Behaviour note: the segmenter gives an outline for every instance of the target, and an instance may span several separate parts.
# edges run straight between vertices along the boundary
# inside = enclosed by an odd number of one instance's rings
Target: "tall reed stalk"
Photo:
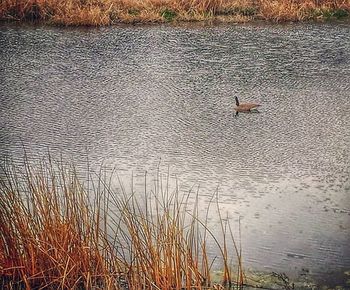
[[[207,225],[210,202],[208,206],[207,217],[201,220],[196,196],[193,208],[189,206],[189,195],[181,195],[177,187],[171,191],[167,181],[165,185],[159,177],[149,191],[145,177],[145,189],[143,193],[134,192],[133,186],[129,192],[120,185],[118,190],[112,188],[113,175],[107,177],[101,172],[95,176],[90,173],[89,178],[82,182],[73,166],[63,166],[62,162],[53,162],[49,160],[33,167],[27,160],[23,166],[19,167],[7,162],[1,163],[0,186],[0,287],[7,289],[191,289],[218,289],[216,283],[229,287],[240,287],[244,284],[241,254],[233,238],[231,227],[226,219],[222,219],[218,211],[222,232],[221,237],[216,237]],[[217,259],[223,262],[222,282],[213,282],[211,277],[213,258],[207,252],[214,244],[216,248]],[[235,270],[230,267],[232,261],[236,261]]]

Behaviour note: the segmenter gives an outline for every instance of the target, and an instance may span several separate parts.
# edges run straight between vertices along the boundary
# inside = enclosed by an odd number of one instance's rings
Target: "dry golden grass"
[[[93,26],[110,25],[117,23],[183,21],[196,21],[211,20],[223,22],[230,22],[235,21],[239,22],[257,19],[276,21],[290,21],[313,20],[345,17],[349,15],[350,9],[350,0],[64,0],[60,1],[52,0],[1,0],[0,5],[0,20],[46,21],[50,23],[61,25],[89,25]]]
[[[350,9],[350,0],[343,0],[339,1],[335,0],[291,0],[287,1],[275,0],[260,0],[259,9],[260,16],[264,19],[268,20],[279,21],[298,21],[312,19],[323,19],[332,16],[332,13],[337,13],[337,11],[343,11],[343,13],[349,13]]]
[[[87,194],[74,175],[67,175],[62,171],[56,176],[52,169],[34,174],[27,166],[25,174],[19,175],[12,170],[5,170],[6,177],[1,179],[0,216],[0,266],[0,277],[14,285],[18,283],[29,289],[49,286],[53,288],[72,289],[82,286],[88,289],[90,285],[99,283],[109,271],[104,250],[108,245],[105,234],[100,231],[98,221],[101,214],[100,208],[91,208]],[[57,179],[61,180],[58,184]]]
[[[107,178],[91,178],[86,185],[80,183],[74,168],[63,167],[60,163],[55,166],[50,162],[34,169],[27,164],[20,168],[4,162],[0,174],[0,288],[5,289],[132,289],[222,289],[214,287],[235,285],[239,288],[244,284],[241,254],[234,240],[228,219],[223,219],[218,212],[222,232],[220,242],[209,229],[207,225],[208,213],[201,221],[197,201],[191,209],[188,204],[188,196],[179,196],[178,189],[170,192],[168,187],[158,182],[150,192],[140,195],[122,190],[118,193],[113,191]],[[218,254],[217,259],[223,263],[222,281],[215,286],[210,276],[212,261],[207,252],[209,239],[216,246]],[[235,261],[236,266],[234,272],[230,264]]]

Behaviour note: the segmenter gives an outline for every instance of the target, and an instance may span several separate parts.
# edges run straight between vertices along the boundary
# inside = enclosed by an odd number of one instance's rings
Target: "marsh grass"
[[[283,21],[322,20],[347,17],[350,10],[350,0],[344,0],[64,0],[60,1],[52,0],[1,0],[0,5],[0,20],[41,21],[59,25],[84,25],[91,26],[110,25],[118,23],[152,22],[187,21],[201,21],[205,20],[227,22],[243,22],[256,19],[261,19],[278,22]]]
[[[275,22],[284,21],[291,21],[314,20],[326,20],[331,18],[335,18],[339,19],[347,15],[350,10],[350,1],[348,0],[336,1],[338,0],[291,0],[287,1],[275,0],[260,0],[259,8],[259,12],[262,18],[268,20],[277,21]],[[329,17],[328,15],[333,15],[333,17]],[[320,11],[323,13],[316,13]]]
[[[220,286],[240,288],[245,283],[240,248],[236,244],[228,218],[222,218],[215,196],[209,203],[205,216],[200,218],[198,203],[198,194],[194,193],[194,204],[190,206],[190,194],[181,195],[177,188],[170,190],[169,179],[157,178],[152,188],[148,190],[146,177],[144,193],[136,193],[133,187],[126,191],[121,183],[118,191],[112,188],[113,174],[107,176],[101,172],[96,175],[90,174],[83,184],[74,167],[64,165],[60,162],[55,163],[50,160],[32,167],[27,160],[24,165],[19,167],[7,162],[1,163],[0,196],[0,286],[5,289],[186,289],[216,289]],[[220,237],[215,236],[208,226],[209,208],[216,204],[221,232]],[[212,281],[211,275],[213,263],[215,259],[221,262],[223,270],[220,281]],[[207,251],[215,245],[217,257],[211,257]]]

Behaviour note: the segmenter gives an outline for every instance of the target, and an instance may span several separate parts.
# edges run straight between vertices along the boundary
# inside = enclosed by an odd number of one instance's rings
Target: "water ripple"
[[[288,270],[289,262],[300,268],[301,262],[323,273],[321,267],[325,262],[339,268],[350,267],[348,244],[350,237],[349,221],[350,161],[349,145],[350,141],[350,30],[348,25],[323,25],[304,24],[277,26],[223,26],[213,27],[131,26],[97,29],[64,29],[7,25],[0,26],[0,154],[21,158],[24,144],[33,155],[43,156],[49,148],[52,154],[59,154],[72,159],[83,167],[88,156],[94,165],[116,166],[128,176],[130,168],[143,180],[143,171],[157,168],[160,161],[165,168],[169,165],[173,174],[189,189],[194,184],[200,185],[203,202],[207,202],[218,185],[223,209],[234,216],[242,216],[243,229],[246,261],[263,266],[267,262],[275,268]],[[234,96],[239,96],[242,101],[255,101],[263,104],[259,113],[234,115]],[[210,218],[215,223],[215,214]]]

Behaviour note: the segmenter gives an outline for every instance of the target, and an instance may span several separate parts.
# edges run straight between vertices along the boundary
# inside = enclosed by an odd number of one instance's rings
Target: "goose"
[[[252,103],[240,103],[237,96],[235,98],[236,104],[236,108],[235,106],[236,115],[239,112],[250,112],[255,109],[255,111],[257,107],[261,106],[260,104]]]

